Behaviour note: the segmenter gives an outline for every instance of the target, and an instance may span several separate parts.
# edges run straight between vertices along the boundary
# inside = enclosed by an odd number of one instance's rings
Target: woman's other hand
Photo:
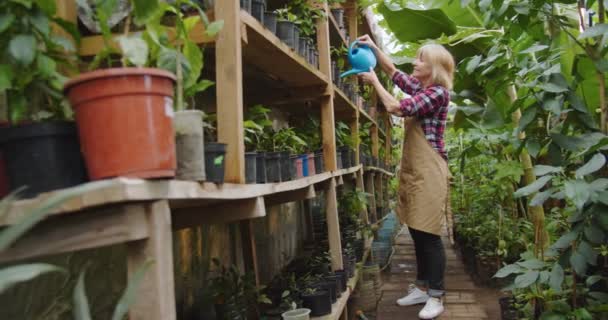
[[[357,40],[359,43],[359,45],[365,45],[375,50],[379,49],[369,35],[366,34],[357,38]]]
[[[371,66],[368,72],[363,72],[358,74],[359,77],[364,83],[374,85],[379,84],[379,81],[377,75]]]

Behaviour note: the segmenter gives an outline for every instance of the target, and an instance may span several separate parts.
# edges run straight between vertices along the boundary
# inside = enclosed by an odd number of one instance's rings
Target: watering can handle
[[[349,55],[352,55],[352,52],[355,46],[356,45],[360,42],[357,40],[355,40],[350,46],[349,51]]]

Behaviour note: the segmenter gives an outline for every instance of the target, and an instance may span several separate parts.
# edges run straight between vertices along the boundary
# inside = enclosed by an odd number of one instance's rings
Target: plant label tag
[[[224,157],[223,155],[219,155],[221,156],[217,156],[214,160],[214,165],[219,166],[222,164]]]
[[[170,118],[173,118],[174,116],[173,103],[173,99],[170,97],[164,97],[165,102],[164,107],[165,115]]]

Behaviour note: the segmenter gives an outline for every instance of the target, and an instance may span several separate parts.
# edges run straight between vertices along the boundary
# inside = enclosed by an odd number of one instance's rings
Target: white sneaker
[[[443,313],[444,311],[444,307],[442,302],[440,298],[432,297],[430,297],[426,303],[424,307],[419,313],[419,315],[418,315],[420,319],[433,319],[437,317]]]
[[[400,306],[407,306],[424,303],[430,298],[427,293],[421,290],[417,286],[410,284],[407,295],[399,299],[395,302]]]

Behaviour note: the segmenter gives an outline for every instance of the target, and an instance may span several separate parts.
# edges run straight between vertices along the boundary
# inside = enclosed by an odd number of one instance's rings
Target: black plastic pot
[[[325,290],[317,290],[316,292],[309,294],[302,294],[301,298],[303,302],[303,307],[307,308],[311,310],[310,317],[316,317],[326,315],[331,313],[332,309],[332,304],[329,292]]]
[[[281,176],[281,181],[288,181],[292,179],[291,166],[292,168],[289,151],[282,151],[284,152],[280,152],[280,156]]]
[[[83,183],[88,180],[84,163],[81,152],[75,123],[67,122],[50,122],[23,125],[14,127],[0,128],[0,145],[5,161],[9,190],[14,190],[20,187],[28,187],[21,192],[21,197],[30,198],[40,193],[73,186]]]
[[[343,167],[341,151],[337,150],[336,152],[337,168],[338,169],[342,169]]]
[[[331,9],[331,12],[338,24],[338,27],[343,27],[344,25],[344,9],[340,8],[338,9]]]
[[[250,13],[252,12],[252,0],[240,0],[240,4],[241,8],[245,10]]]
[[[315,54],[315,50],[314,46],[309,46],[308,51],[308,60],[309,64],[314,65]]]
[[[293,46],[292,48],[297,52],[299,52],[299,43],[300,31],[299,27],[296,26],[298,25],[294,25],[293,40],[294,45]]]
[[[308,42],[306,38],[300,37],[299,39],[298,52],[300,56],[305,56],[307,51],[308,51]]]
[[[314,157],[315,167],[317,174],[325,172],[324,165],[323,153],[315,153],[315,159]]]
[[[342,162],[342,168],[347,168],[351,167],[351,151],[349,147],[347,146],[343,146],[338,148],[339,152],[340,151]]]
[[[256,158],[256,183],[266,183],[266,163],[265,159],[266,153],[264,152],[258,152]]]
[[[284,42],[289,46],[292,48],[295,48],[294,39],[295,24],[289,21],[278,21],[277,24],[277,36]]]
[[[264,15],[264,19],[263,23],[265,27],[269,29],[273,34],[277,34],[277,17],[276,13],[272,12],[265,12]]]
[[[514,320],[518,319],[517,311],[515,307],[514,306],[514,299],[511,297],[502,297],[504,298],[499,298],[499,303],[501,311],[501,319],[504,320]]]
[[[281,182],[281,169],[280,152],[267,152],[265,157],[266,161],[265,160],[266,168],[266,178],[267,182],[271,182],[272,183],[277,182]]]
[[[246,179],[246,183],[256,183],[257,181],[257,152],[246,152],[245,155],[245,167]]]
[[[223,183],[224,181],[225,156],[226,150],[226,144],[222,143],[211,143],[209,142],[205,144],[205,163],[206,177],[207,181],[217,183]]]
[[[343,293],[346,289],[346,284],[343,279],[341,275],[339,275],[334,274],[334,275],[327,276],[323,279],[330,282],[335,280],[336,286],[336,294],[338,298],[341,297],[342,291]]]
[[[342,286],[341,288],[342,292],[346,291],[348,287],[347,286],[348,280],[347,271],[345,270],[337,270],[333,272],[335,273],[334,274],[342,279]],[[348,261],[343,259],[344,264],[348,264],[350,262]]]
[[[264,0],[252,0],[252,4],[251,5],[252,7],[251,12],[252,16],[262,23],[263,25],[265,16],[264,14],[266,9],[266,1]]]
[[[337,300],[336,283],[331,281],[321,281],[312,286],[318,290],[324,290],[328,291],[330,296],[331,302],[332,304],[336,302]]]

